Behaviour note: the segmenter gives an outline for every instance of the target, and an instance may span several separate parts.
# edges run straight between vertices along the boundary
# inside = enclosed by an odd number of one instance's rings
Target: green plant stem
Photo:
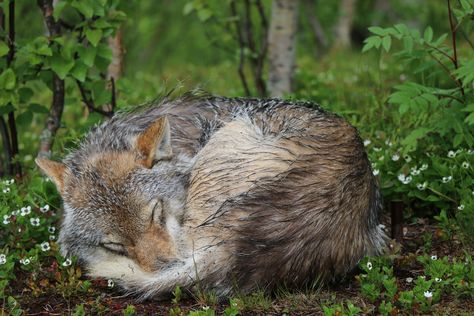
[[[446,199],[455,203],[457,203],[457,201],[451,198],[436,190],[430,187],[427,187],[429,190],[438,195]]]

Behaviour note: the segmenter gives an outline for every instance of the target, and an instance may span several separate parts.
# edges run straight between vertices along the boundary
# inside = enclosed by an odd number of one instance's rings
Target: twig
[[[454,76],[446,65],[445,65],[435,56],[430,52],[429,53],[430,55],[443,69],[450,77],[454,82],[457,85],[462,89],[462,83],[460,83],[458,79],[455,77]]]
[[[107,117],[112,117],[113,115],[113,111],[105,111],[99,108],[96,108],[92,99],[88,98],[88,93],[83,86],[80,81],[76,80],[77,85],[80,91],[81,97],[84,103],[90,112],[96,112]]]
[[[240,23],[240,19],[236,18],[238,17],[235,2],[234,0],[230,1],[230,7],[231,13],[233,17],[236,17],[235,22],[236,31],[239,45],[239,61],[238,72],[246,95],[249,96],[251,95],[250,92],[247,82],[247,80],[243,69],[245,61],[244,50],[245,46],[244,42]]]

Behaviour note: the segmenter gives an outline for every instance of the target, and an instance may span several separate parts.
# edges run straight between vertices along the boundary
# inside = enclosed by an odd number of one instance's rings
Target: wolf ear
[[[36,158],[35,161],[38,166],[46,176],[48,176],[55,184],[60,192],[64,191],[63,190],[64,180],[64,176],[66,167],[63,163],[50,160],[46,158]]]
[[[171,159],[172,155],[172,152],[170,136],[170,126],[167,117],[163,116],[158,119],[153,123],[143,132],[138,137],[136,143],[136,147],[143,156],[145,157],[144,162],[145,167],[150,168],[152,167],[154,161]]]

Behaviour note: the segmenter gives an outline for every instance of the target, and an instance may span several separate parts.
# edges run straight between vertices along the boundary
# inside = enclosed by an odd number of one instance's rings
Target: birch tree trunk
[[[292,84],[292,80],[295,64],[296,40],[298,9],[298,0],[274,0],[272,4],[271,19],[269,30],[269,36],[268,40],[269,48],[269,73],[268,90],[271,97],[280,97],[287,93],[291,92]]]
[[[347,48],[351,46],[351,40],[350,36],[351,32],[354,15],[355,6],[356,0],[341,0],[339,21],[336,28],[336,33],[335,46],[338,47]]]

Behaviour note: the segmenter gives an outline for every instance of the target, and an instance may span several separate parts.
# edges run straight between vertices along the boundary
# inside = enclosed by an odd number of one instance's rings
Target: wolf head
[[[183,177],[175,163],[170,144],[170,129],[167,117],[160,117],[150,124],[143,130],[136,133],[120,129],[120,121],[109,122],[92,132],[99,136],[90,135],[78,150],[67,157],[63,163],[40,158],[35,161],[41,169],[56,185],[64,201],[64,213],[62,227],[59,238],[62,252],[65,256],[74,255],[87,266],[92,275],[121,278],[130,273],[154,271],[175,261],[179,255],[176,245],[179,234],[179,225],[182,215],[184,196]],[[124,143],[123,149],[90,140],[96,137],[105,137],[115,138],[107,142],[111,144]],[[104,129],[122,131],[119,133],[105,134]]]

